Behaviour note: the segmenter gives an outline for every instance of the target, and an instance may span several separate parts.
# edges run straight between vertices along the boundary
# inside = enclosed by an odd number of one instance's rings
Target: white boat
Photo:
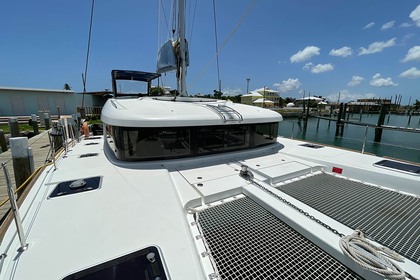
[[[0,280],[57,279],[113,279],[183,279],[392,279],[420,279],[420,166],[330,147],[277,137],[281,115],[270,110],[226,101],[183,97],[143,97],[131,99],[117,97],[108,100],[102,112],[104,135],[84,138],[56,158],[54,164],[46,166],[30,185],[13,221],[3,224],[0,249]],[[117,79],[148,81],[160,75],[154,73],[114,70],[112,74],[115,96]]]

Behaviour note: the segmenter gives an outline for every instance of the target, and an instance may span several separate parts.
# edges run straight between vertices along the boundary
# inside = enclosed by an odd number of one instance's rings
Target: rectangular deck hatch
[[[153,246],[149,247],[135,252],[86,269],[72,274],[63,278],[62,280],[99,280],[97,279],[106,280],[155,280],[157,279],[164,280],[168,279],[164,270],[161,254],[157,248]]]
[[[62,196],[70,195],[83,192],[90,191],[94,190],[99,188],[101,184],[101,178],[102,177],[98,176],[96,177],[86,178],[75,180],[68,181],[59,183],[54,189],[52,193],[50,194],[49,198],[61,197]]]
[[[324,148],[325,147],[320,145],[309,143],[305,143],[307,144],[301,144],[298,146],[306,147],[314,149]]]
[[[83,154],[79,156],[79,158],[83,158],[94,157],[100,155],[97,153],[85,153],[87,154]]]
[[[420,166],[412,164],[407,163],[403,163],[389,160],[382,160],[373,164],[375,165],[373,166],[381,167],[393,170],[400,171],[411,174],[420,176]]]

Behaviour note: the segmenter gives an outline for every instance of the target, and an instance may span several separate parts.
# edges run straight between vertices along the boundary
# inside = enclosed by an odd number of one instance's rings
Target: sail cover
[[[158,53],[157,66],[157,73],[163,73],[177,69],[177,61],[175,53],[173,46],[172,40],[168,40],[160,49]]]

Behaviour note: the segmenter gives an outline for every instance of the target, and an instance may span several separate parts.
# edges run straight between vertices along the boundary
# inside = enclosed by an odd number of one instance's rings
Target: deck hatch
[[[399,171],[415,175],[420,175],[420,166],[412,164],[404,163],[388,160],[382,160],[373,164],[376,166]]]
[[[81,179],[68,181],[59,183],[50,195],[49,198],[61,197],[62,196],[70,195],[83,192],[90,191],[94,190],[99,188],[101,184],[101,178],[102,177],[99,176],[95,177]]]
[[[156,247],[153,246],[146,248],[98,265],[72,274],[62,279],[65,280],[72,280],[76,279],[81,280],[95,280],[99,279],[114,280],[146,280],[157,279],[164,280],[168,279],[164,269],[162,257],[159,251]]]
[[[303,202],[323,213],[354,229],[361,229],[367,236],[397,252],[420,265],[420,228],[419,224],[420,210],[420,201],[418,197],[411,196],[358,182],[326,174],[320,174],[296,181],[278,187],[278,189]]]
[[[100,143],[96,142],[89,142],[84,145],[86,146],[93,145],[97,145]]]
[[[85,153],[87,154],[83,154],[78,157],[81,158],[94,157],[100,155],[97,153]]]
[[[212,257],[215,261],[221,279],[363,279],[301,235],[251,199],[246,197],[234,201],[206,209],[198,214],[198,221]]]
[[[324,148],[324,146],[319,145],[315,144],[307,143],[306,144],[302,144],[298,146],[306,147],[314,149]]]

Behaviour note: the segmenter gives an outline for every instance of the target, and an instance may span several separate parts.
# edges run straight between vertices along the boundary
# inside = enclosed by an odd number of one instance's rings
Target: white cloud
[[[290,57],[290,60],[292,63],[301,62],[308,60],[312,57],[320,54],[320,48],[319,48],[315,46],[309,46],[304,49],[298,52]]]
[[[391,21],[390,21],[382,25],[381,30],[384,30],[389,29],[393,27],[395,23],[395,20]]]
[[[401,24],[400,27],[405,27],[403,28],[407,27],[411,27],[412,25],[412,24],[405,22]]]
[[[333,65],[329,63],[330,64],[319,64],[315,66],[311,69],[311,72],[316,74],[326,72],[331,71],[335,68],[334,67]]]
[[[351,81],[348,84],[348,86],[353,87],[361,84],[364,80],[364,78],[359,76],[353,76]]]
[[[367,29],[372,28],[375,24],[375,22],[372,22],[368,23],[365,27],[364,25],[363,29]]]
[[[318,64],[314,66],[313,63],[308,63],[302,68],[305,70],[310,70],[311,72],[312,73],[317,74],[325,72],[332,71],[334,68],[335,67],[331,64],[330,63],[326,64]]]
[[[411,39],[415,37],[415,34],[413,33],[409,33],[405,35],[404,35],[401,40],[402,43],[404,43]]]
[[[329,55],[334,56],[346,57],[352,55],[352,49],[349,47],[345,46],[339,49],[332,49],[329,54]]]
[[[384,51],[383,50],[383,49],[394,46],[395,44],[396,38],[393,38],[385,42],[375,42],[369,45],[369,46],[367,49],[363,47],[360,48],[360,51],[358,55],[364,55],[371,54]]]
[[[420,26],[420,5],[418,5],[410,14],[409,16],[415,23],[419,28]]]
[[[313,67],[313,63],[311,62],[310,62],[306,64],[305,65],[303,68],[305,70],[309,70]]]
[[[242,90],[238,87],[237,87],[233,89],[227,88],[226,88],[222,90],[223,94],[223,96],[236,96],[242,94]]]
[[[420,46],[415,46],[411,48],[410,48],[407,53],[403,60],[401,61],[403,62],[416,61],[420,61]]]
[[[377,87],[383,87],[398,86],[398,84],[393,82],[392,80],[393,79],[389,77],[387,78],[382,78],[380,74],[378,73],[373,76],[371,82],[370,80],[370,85]]]
[[[340,97],[340,102],[344,102],[355,101],[358,99],[369,99],[374,98],[377,96],[375,94],[371,93],[360,93],[350,92],[347,90],[341,90],[340,93],[336,93],[326,96],[326,99],[333,102],[337,102],[339,97]]]
[[[415,67],[413,67],[403,72],[399,75],[399,77],[413,79],[420,78],[420,70],[419,70]]]
[[[293,79],[289,78],[288,80],[284,80],[280,83],[276,83],[272,86],[275,88],[279,91],[282,92],[287,92],[298,89],[301,85],[301,84],[298,79]]]

